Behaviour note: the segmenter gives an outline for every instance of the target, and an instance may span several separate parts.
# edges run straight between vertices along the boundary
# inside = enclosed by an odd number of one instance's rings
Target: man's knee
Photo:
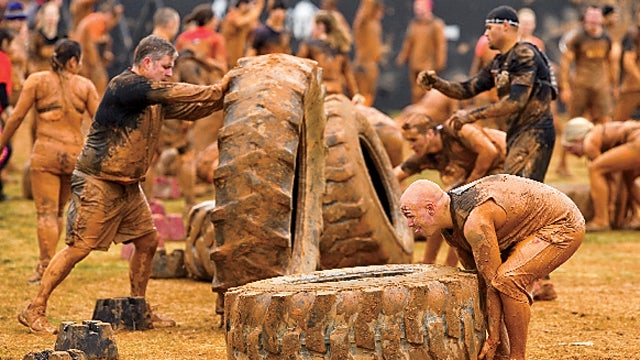
[[[155,252],[158,244],[158,239],[157,232],[153,232],[132,240],[132,241],[137,251],[146,252],[146,251],[151,252]]]
[[[521,278],[509,273],[499,273],[492,279],[491,284],[498,292],[518,302],[531,304],[532,300],[531,296],[527,290],[527,285]]]

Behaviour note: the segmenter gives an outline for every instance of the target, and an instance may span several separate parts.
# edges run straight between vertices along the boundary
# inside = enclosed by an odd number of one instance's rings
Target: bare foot
[[[587,232],[596,232],[609,231],[611,227],[607,224],[603,224],[597,223],[592,221],[586,224],[586,228]]]

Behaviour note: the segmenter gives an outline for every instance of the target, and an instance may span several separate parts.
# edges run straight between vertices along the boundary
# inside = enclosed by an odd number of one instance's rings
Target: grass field
[[[598,234],[588,234],[585,242],[576,255],[552,274],[559,297],[556,301],[534,303],[527,350],[531,359],[640,359],[640,260],[640,239],[637,232],[616,231]],[[224,332],[214,311],[215,297],[208,282],[199,282],[187,279],[169,280],[151,280],[148,291],[148,300],[159,313],[172,317],[179,323],[177,328],[133,332],[120,332],[115,335],[121,359],[226,359]],[[37,261],[36,220],[33,203],[19,198],[20,190],[17,182],[8,183],[7,190],[12,199],[0,204],[0,273],[0,359],[20,359],[28,352],[53,348],[56,337],[31,334],[17,322],[16,315],[36,293],[37,286],[27,285],[26,281]],[[77,266],[51,297],[48,310],[48,318],[54,325],[64,321],[80,321],[90,319],[97,299],[129,295],[127,262],[120,259],[120,246],[114,246],[107,252],[95,252]],[[586,181],[584,162],[573,158],[571,163],[575,176],[569,180],[556,178],[551,167],[547,181],[551,183]],[[182,212],[180,201],[169,201],[165,203],[169,212]],[[167,244],[168,251],[185,246],[181,241]],[[421,257],[424,243],[417,243],[415,258]],[[13,180],[19,180],[19,174],[14,173]]]

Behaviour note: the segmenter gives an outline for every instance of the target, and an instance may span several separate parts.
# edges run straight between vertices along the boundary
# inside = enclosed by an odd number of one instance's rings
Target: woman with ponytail
[[[4,130],[0,138],[0,152],[4,148],[19,127],[30,108],[34,106],[36,114],[36,133],[30,160],[30,168],[32,191],[37,213],[38,225],[37,234],[40,253],[35,273],[28,279],[28,283],[38,283],[51,258],[55,254],[62,227],[63,211],[70,197],[70,177],[76,161],[84,143],[83,120],[92,118],[96,111],[99,101],[96,89],[92,82],[78,74],[82,65],[81,47],[78,42],[62,38],[56,43],[51,57],[52,69],[31,74],[25,81],[24,86],[13,112],[7,119]]]

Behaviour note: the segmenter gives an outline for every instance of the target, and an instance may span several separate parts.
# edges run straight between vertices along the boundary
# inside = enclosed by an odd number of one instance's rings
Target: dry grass
[[[640,242],[636,232],[611,232],[606,234],[588,235],[585,243],[574,257],[552,274],[559,297],[556,301],[534,303],[528,346],[530,359],[640,359],[640,326],[638,316],[640,312],[640,262],[636,260],[640,249]],[[226,359],[224,333],[214,312],[215,296],[211,291],[209,283],[183,280],[151,280],[148,292],[148,301],[161,313],[175,319],[180,324],[177,328],[117,333],[116,340],[122,359]],[[25,279],[30,275],[37,260],[35,213],[31,201],[16,199],[19,193],[18,184],[9,184],[8,191],[14,200],[0,204],[0,238],[2,242],[0,257],[0,293],[0,359],[20,359],[28,352],[53,348],[56,339],[52,336],[32,335],[16,321],[16,314],[37,291],[37,287],[27,285]],[[91,318],[96,299],[129,295],[127,262],[120,259],[120,246],[115,246],[108,252],[95,252],[77,266],[51,297],[48,312],[49,320],[55,324],[65,321],[80,321]],[[584,162],[572,160],[576,175],[573,182],[585,179]],[[166,203],[170,212],[180,212],[180,201]],[[565,181],[554,177],[552,164],[549,174],[549,182]],[[169,243],[169,250],[182,247],[183,243]],[[417,257],[421,255],[424,243],[419,243],[416,252]]]

